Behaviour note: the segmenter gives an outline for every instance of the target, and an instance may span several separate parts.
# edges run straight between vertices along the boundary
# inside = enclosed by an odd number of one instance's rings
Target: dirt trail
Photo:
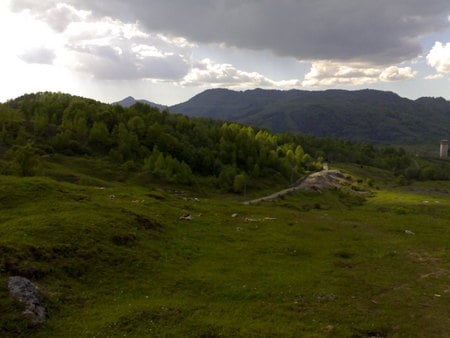
[[[271,201],[283,196],[292,194],[300,190],[309,190],[320,191],[328,189],[339,188],[345,185],[349,185],[351,181],[343,174],[337,170],[322,170],[322,171],[311,174],[304,177],[298,181],[290,188],[285,189],[270,195],[249,201],[243,203],[247,205],[250,204],[254,204],[266,201]]]

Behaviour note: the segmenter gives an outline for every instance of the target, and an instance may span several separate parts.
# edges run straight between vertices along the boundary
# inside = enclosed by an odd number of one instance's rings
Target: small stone
[[[404,233],[410,235],[415,235],[415,233],[414,232],[409,230],[405,230]]]
[[[323,330],[325,332],[330,334],[331,332],[332,334],[334,330],[334,326],[332,325],[328,325],[324,327]]]
[[[9,294],[19,301],[25,304],[25,309],[23,314],[27,316],[36,324],[41,323],[47,320],[48,316],[46,308],[42,304],[41,299],[38,294],[37,290],[35,286],[31,281],[26,278],[18,276],[14,276],[9,278],[8,285]]]

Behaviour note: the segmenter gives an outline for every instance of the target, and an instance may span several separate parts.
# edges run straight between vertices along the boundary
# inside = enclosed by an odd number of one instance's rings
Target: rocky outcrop
[[[337,190],[343,186],[348,185],[352,182],[343,174],[337,170],[322,170],[322,171],[311,174],[300,180],[294,184],[294,187],[304,190],[312,190],[319,191],[336,188]]]
[[[41,298],[38,293],[36,287],[31,281],[26,278],[18,276],[14,276],[9,278],[8,285],[9,294],[19,301],[25,304],[25,309],[23,314],[30,318],[32,322],[36,324],[41,323],[47,320],[48,316],[46,308],[42,304]]]
[[[271,201],[283,196],[287,195],[292,194],[300,190],[306,190],[321,191],[329,189],[340,189],[351,184],[351,180],[347,178],[344,174],[337,170],[323,170],[306,176],[295,183],[291,188],[285,189],[274,194],[253,200],[245,202],[243,204],[253,204],[265,201]]]

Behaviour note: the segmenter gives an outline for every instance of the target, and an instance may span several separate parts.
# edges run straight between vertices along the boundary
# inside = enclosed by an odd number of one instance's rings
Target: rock
[[[330,334],[334,332],[334,326],[332,325],[328,325],[324,327],[323,330],[326,333]]]
[[[193,216],[189,214],[186,214],[182,216],[178,219],[183,220],[189,220],[189,221],[193,219]]]
[[[344,185],[350,184],[350,179],[346,178],[344,174],[336,170],[324,170],[309,175],[302,179],[296,182],[295,187],[305,190],[312,190],[319,191],[328,189],[339,188]]]
[[[45,322],[48,318],[48,314],[46,308],[42,304],[41,299],[34,284],[26,278],[18,276],[14,276],[9,278],[8,285],[9,294],[19,301],[25,304],[25,309],[23,314],[30,318],[34,324]]]
[[[344,174],[337,170],[323,170],[306,176],[299,180],[289,188],[280,191],[271,195],[245,202],[243,204],[254,204],[259,203],[265,201],[272,201],[283,196],[296,193],[300,190],[305,190],[318,191],[318,192],[329,189],[343,189],[346,187],[350,186],[352,182],[351,178],[346,177]]]

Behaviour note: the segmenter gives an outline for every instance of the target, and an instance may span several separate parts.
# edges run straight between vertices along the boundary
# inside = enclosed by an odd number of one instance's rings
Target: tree
[[[112,141],[107,127],[105,123],[100,121],[101,122],[94,122],[89,134],[89,141],[90,145],[97,149],[101,150],[105,149],[105,150],[111,145]]]
[[[136,134],[141,138],[145,135],[146,130],[146,126],[144,120],[139,116],[135,116],[131,118],[130,118],[127,123],[128,130],[135,133]]]
[[[218,183],[219,187],[223,189],[228,191],[232,190],[235,176],[236,176],[236,168],[232,166],[226,165],[224,166],[223,166],[218,178]]]
[[[6,144],[10,145],[13,144],[19,130],[22,127],[25,120],[22,112],[18,110],[10,108],[0,103],[0,144]]]
[[[233,191],[236,193],[240,193],[244,192],[244,195],[246,190],[246,186],[247,180],[246,175],[242,174],[239,174],[234,177],[233,186]]]
[[[23,146],[14,146],[9,150],[7,155],[12,159],[12,170],[21,176],[33,176],[37,174],[40,168],[40,164],[39,157],[36,150],[32,144],[29,143]]]

